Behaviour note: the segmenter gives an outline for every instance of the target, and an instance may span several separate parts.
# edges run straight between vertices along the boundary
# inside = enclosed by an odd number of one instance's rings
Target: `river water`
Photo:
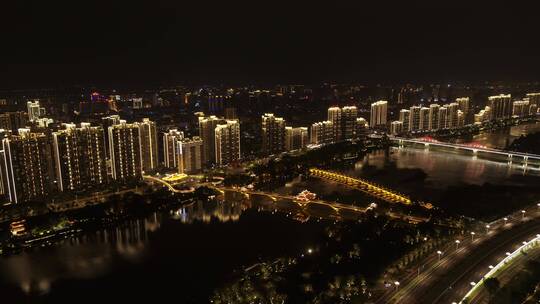
[[[135,219],[110,228],[88,233],[40,248],[34,248],[19,254],[0,258],[0,297],[8,303],[51,303],[108,301],[161,303],[173,299],[179,303],[204,303],[210,294],[236,272],[265,258],[297,254],[318,241],[323,233],[324,226],[316,221],[300,222],[296,217],[298,211],[294,206],[282,205],[278,208],[263,198],[241,199],[228,195],[224,201],[199,202],[187,207],[154,213],[145,218]],[[461,155],[407,148],[378,151],[369,154],[355,164],[347,173],[368,178],[409,194],[427,193],[456,184],[511,183],[528,183],[528,177],[538,176],[539,172]],[[540,124],[536,123],[475,136],[472,141],[492,147],[504,147],[507,143],[523,134],[540,131]],[[281,194],[294,194],[303,189],[330,194],[344,188],[322,182],[307,182],[299,179],[280,189]],[[358,197],[360,205],[370,201],[365,197]],[[517,175],[525,178],[517,180],[508,178]],[[317,215],[324,217],[324,209]]]

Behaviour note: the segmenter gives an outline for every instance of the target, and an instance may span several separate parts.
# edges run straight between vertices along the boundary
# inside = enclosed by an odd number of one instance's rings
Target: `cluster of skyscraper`
[[[163,163],[158,160],[158,139],[156,123],[145,117],[141,122],[128,123],[117,115],[103,117],[101,125],[93,126],[89,123],[73,124],[64,124],[57,130],[53,131],[47,128],[37,131],[32,128],[19,128],[16,133],[11,130],[0,129],[1,142],[0,159],[0,194],[4,195],[13,203],[17,203],[40,199],[57,192],[69,192],[82,193],[90,190],[101,189],[106,184],[114,183],[119,185],[136,183],[142,179],[143,174],[155,172],[160,166],[182,173],[194,173],[200,171],[204,164],[216,163],[222,165],[237,161],[240,157],[240,132],[238,120],[222,120],[212,116],[199,118],[200,137],[185,138],[183,132],[176,129],[171,129],[163,134]],[[44,114],[39,107],[39,102],[28,102],[28,117],[34,122]]]
[[[540,93],[529,93],[521,100],[514,100],[513,102],[510,94],[502,94],[494,96],[490,96],[488,99],[488,105],[477,114],[474,115],[474,123],[482,123],[486,121],[494,120],[507,119],[513,117],[523,117],[537,114],[538,110],[538,104],[540,101]]]
[[[364,135],[367,128],[367,122],[365,119],[358,116],[358,110],[356,106],[346,106],[342,107],[332,107],[328,108],[327,116],[327,120],[325,121],[313,123],[311,127],[311,144],[324,144],[349,140],[357,139]]]
[[[270,113],[267,113],[262,116],[261,126],[262,132],[262,150],[263,154],[268,155],[305,148],[309,143],[317,145],[322,144],[327,144],[347,140],[357,139],[363,134],[367,127],[367,122],[362,118],[358,117],[358,109],[354,106],[346,106],[341,108],[337,107],[332,107],[328,109],[328,120],[311,124],[310,134],[307,127],[296,127],[286,126],[285,120]]]
[[[462,127],[465,122],[465,118],[468,112],[469,106],[469,98],[465,97],[456,99],[456,102],[448,104],[442,106],[438,104],[430,104],[430,107],[413,106],[408,109],[402,109],[399,113],[399,120],[391,122],[390,131],[391,134],[398,134],[407,132],[430,131],[445,129],[449,129]]]

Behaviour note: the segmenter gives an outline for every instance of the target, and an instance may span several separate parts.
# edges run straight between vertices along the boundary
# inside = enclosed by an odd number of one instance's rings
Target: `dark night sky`
[[[540,80],[540,13],[536,7],[527,7],[517,1],[508,2],[478,1],[412,1],[378,2],[356,1],[352,2],[332,1],[325,5],[305,1],[301,4],[273,1],[234,2],[230,1],[187,3],[181,0],[123,1],[32,1],[19,0],[0,4],[0,88],[71,84],[126,85],[154,84],[163,82],[216,83],[307,82],[325,80],[358,81],[535,80]]]

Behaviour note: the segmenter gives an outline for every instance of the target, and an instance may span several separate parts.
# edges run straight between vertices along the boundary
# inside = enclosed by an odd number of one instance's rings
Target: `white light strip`
[[[537,247],[540,243],[540,235],[536,235],[538,236],[527,242],[521,246],[505,258],[488,272],[482,279],[482,280],[472,287],[471,289],[464,297],[459,303],[463,303],[463,301],[476,291],[482,284],[481,284],[485,279],[489,278],[494,274],[508,262],[517,256],[521,251],[523,249],[532,244],[533,245],[537,244]]]

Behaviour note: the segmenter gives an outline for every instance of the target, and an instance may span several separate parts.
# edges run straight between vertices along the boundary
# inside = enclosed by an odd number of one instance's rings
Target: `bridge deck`
[[[391,190],[386,189],[380,186],[368,181],[357,178],[353,178],[345,175],[315,168],[311,168],[309,171],[312,176],[314,176],[334,181],[339,183],[344,184],[353,188],[358,189],[372,196],[391,203],[401,203],[407,205],[413,204],[412,201],[407,197]]]
[[[436,141],[429,141],[418,139],[413,139],[405,138],[395,137],[390,140],[400,143],[407,143],[422,144],[426,146],[436,146],[452,148],[466,150],[475,153],[479,152],[488,153],[506,156],[510,158],[515,156],[520,157],[526,160],[540,160],[540,155],[535,154],[525,153],[496,149],[460,144],[449,143]]]

